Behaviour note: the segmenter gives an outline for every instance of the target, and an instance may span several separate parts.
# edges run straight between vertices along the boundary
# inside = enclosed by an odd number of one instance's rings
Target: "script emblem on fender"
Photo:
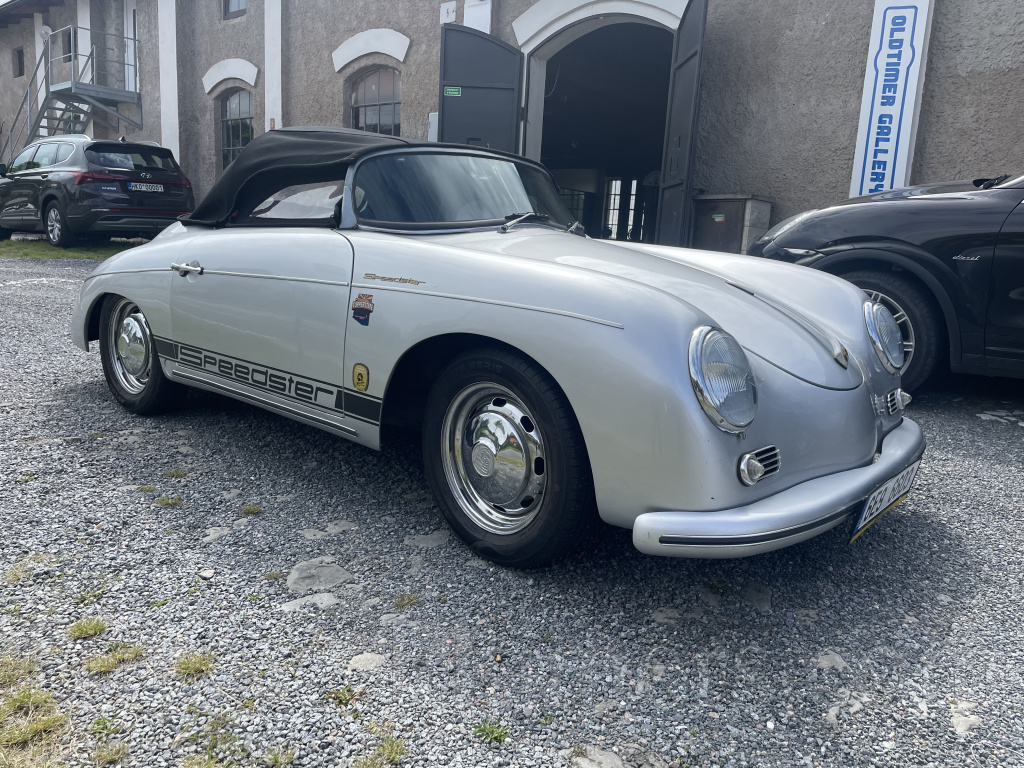
[[[365,294],[359,293],[352,305],[353,314],[352,318],[365,327],[369,325],[370,314],[374,311],[373,294]]]

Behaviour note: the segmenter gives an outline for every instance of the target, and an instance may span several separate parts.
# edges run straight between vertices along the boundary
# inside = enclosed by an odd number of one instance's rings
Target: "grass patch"
[[[279,571],[274,571],[266,573],[264,577],[266,581],[276,581],[286,577],[288,574],[287,572]]]
[[[210,672],[214,665],[215,658],[212,654],[196,652],[184,655],[176,660],[174,665],[176,673],[181,677],[194,679]]]
[[[27,472],[16,478],[14,482],[20,484],[24,484],[32,481],[36,479],[35,473]]]
[[[5,572],[5,581],[8,586],[13,586],[31,577],[32,571],[25,563],[17,563]]]
[[[100,634],[106,630],[108,625],[104,620],[94,617],[78,620],[68,629],[68,633],[71,638],[76,640],[92,638]]]
[[[395,597],[392,602],[394,607],[400,611],[404,611],[420,602],[419,596],[411,593],[402,593]]]
[[[267,752],[262,761],[267,765],[273,768],[290,765],[294,762],[296,755],[294,751],[283,749],[272,749]]]
[[[256,515],[262,512],[262,506],[255,504],[247,504],[242,506],[241,511],[242,514],[248,516]]]
[[[123,760],[128,755],[129,751],[128,746],[122,742],[112,742],[100,745],[94,750],[93,759],[98,765],[109,765],[117,763]]]
[[[473,728],[473,733],[484,742],[490,744],[499,744],[505,741],[510,734],[510,729],[505,726],[501,726],[500,719],[494,722],[485,720]]]
[[[84,243],[72,248],[67,249],[50,246],[46,240],[8,240],[0,242],[0,258],[33,259],[63,259],[61,258],[103,260],[135,246],[135,243],[115,242]]]
[[[14,685],[20,682],[31,674],[36,669],[36,662],[31,659],[6,656],[0,659],[0,687],[6,688]]]
[[[405,741],[396,737],[393,733],[393,729],[390,723],[381,726],[371,723],[369,727],[370,732],[380,737],[380,741],[372,753],[359,759],[352,763],[351,768],[384,768],[398,764],[403,756],[407,754]]]
[[[189,758],[183,763],[183,768],[226,768],[225,764],[210,756],[206,755],[197,755]]]
[[[112,736],[119,734],[122,730],[121,726],[113,718],[101,717],[93,721],[87,728],[87,732],[99,741],[105,741]]]
[[[174,495],[170,496],[166,495],[162,495],[155,499],[155,503],[160,506],[165,508],[176,507],[180,507],[182,504],[182,498],[178,495]]]
[[[180,479],[185,477],[188,475],[188,471],[183,469],[172,469],[164,474],[165,477],[173,479]]]
[[[86,590],[79,594],[75,599],[75,603],[79,605],[88,605],[96,603],[104,593],[103,588],[93,590]]]
[[[137,491],[143,493],[153,493],[157,490],[156,486],[152,485],[145,485],[138,487]]]
[[[165,598],[151,603],[151,607],[157,608],[157,609],[161,608],[165,606],[170,602],[171,598]]]
[[[106,674],[112,672],[123,664],[133,662],[140,658],[144,652],[143,648],[136,645],[118,642],[112,643],[106,653],[86,660],[85,665],[86,670],[93,674]]]
[[[350,684],[341,689],[331,690],[325,694],[325,698],[330,701],[341,707],[351,707],[360,699],[365,695],[365,689],[354,689]]]
[[[52,702],[52,695],[31,685],[26,685],[16,691],[5,696],[0,703],[0,748],[22,748],[34,741],[61,728],[68,719],[68,715],[57,713]],[[7,759],[5,753],[0,753],[0,757]]]

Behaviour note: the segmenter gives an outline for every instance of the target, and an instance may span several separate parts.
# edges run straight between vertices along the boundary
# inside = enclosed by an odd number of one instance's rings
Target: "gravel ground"
[[[227,764],[254,765],[292,752],[295,766],[342,766],[373,753],[390,727],[407,749],[402,766],[668,765],[1024,766],[1024,633],[1023,628],[1024,398],[1020,382],[951,376],[919,394],[909,410],[928,435],[929,447],[913,496],[851,547],[839,530],[793,548],[740,561],[691,561],[646,557],[633,550],[628,532],[607,528],[585,550],[548,569],[522,573],[485,564],[447,532],[422,479],[415,436],[401,436],[381,454],[219,396],[196,393],[179,414],[142,419],[123,412],[107,393],[97,353],[86,355],[69,344],[68,325],[76,294],[92,262],[0,260],[0,572],[0,653],[36,658],[36,679],[72,717],[61,748],[69,765],[90,765],[98,737],[122,740],[129,750],[125,766],[178,766],[209,747]],[[82,664],[118,641],[141,645],[143,656],[107,675],[88,673]],[[196,677],[179,677],[174,664],[191,652],[212,655],[212,671]],[[109,627],[94,639],[71,640],[71,623],[96,615]],[[318,604],[289,606],[316,577],[332,582]],[[509,728],[505,742],[487,745],[473,731],[485,719]],[[89,735],[98,717],[122,732],[112,737]],[[348,686],[362,695],[348,706],[327,696]],[[181,497],[181,506],[159,507],[159,497]]]

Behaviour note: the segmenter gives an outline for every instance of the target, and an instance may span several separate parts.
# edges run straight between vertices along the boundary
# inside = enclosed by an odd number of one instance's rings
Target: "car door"
[[[20,229],[25,227],[25,212],[28,197],[31,186],[27,177],[32,171],[32,159],[38,147],[34,145],[22,151],[13,161],[6,176],[0,184],[0,224],[13,229]]]
[[[26,197],[23,212],[23,220],[30,221],[37,218],[42,223],[42,212],[40,208],[42,192],[56,159],[59,144],[52,142],[39,144],[31,163],[31,168],[25,171],[21,177],[24,184]]]
[[[993,368],[1024,372],[1024,201],[1011,212],[1004,223],[998,237],[993,260],[985,335],[986,356],[988,365]]]
[[[175,363],[174,372],[178,378],[229,394],[347,436],[357,434],[345,418],[342,388],[345,327],[352,267],[352,250],[347,240],[331,228],[274,228],[242,227],[202,231],[184,246],[177,259],[170,297],[172,338],[163,343]]]

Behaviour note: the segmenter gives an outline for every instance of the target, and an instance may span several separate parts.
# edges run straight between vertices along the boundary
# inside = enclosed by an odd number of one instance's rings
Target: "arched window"
[[[389,68],[379,68],[365,74],[354,83],[352,94],[352,127],[360,130],[394,136],[400,136],[401,117],[401,90],[400,73]]]
[[[221,97],[221,139],[222,167],[226,168],[238,155],[243,147],[253,139],[253,116],[252,95],[250,91],[243,89],[237,89],[227,93]]]

